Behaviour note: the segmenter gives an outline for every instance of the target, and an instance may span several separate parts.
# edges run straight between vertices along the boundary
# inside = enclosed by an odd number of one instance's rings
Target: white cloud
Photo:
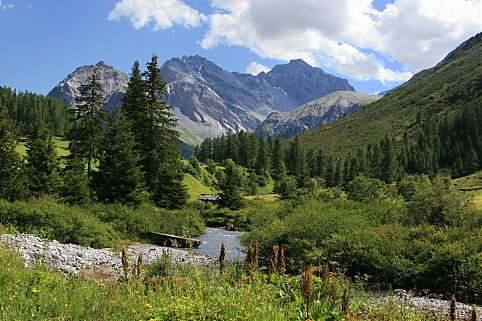
[[[262,72],[266,72],[270,71],[270,68],[264,65],[253,61],[253,62],[250,63],[246,69],[245,72],[249,74],[255,75],[255,76]]]
[[[214,48],[219,45],[238,45],[248,48],[262,57],[284,60],[295,58],[301,58],[312,64],[330,67],[347,76],[357,79],[377,79],[384,83],[404,81],[410,78],[413,72],[432,66],[439,61],[452,49],[469,37],[482,30],[481,0],[396,0],[382,11],[375,10],[371,0],[338,0],[335,6],[332,0],[213,0],[212,5],[218,12],[210,16],[209,23],[210,27],[201,44],[204,49]],[[369,51],[376,52],[387,59],[398,61],[406,70],[398,71],[387,67],[385,63]]]
[[[192,27],[208,23],[208,29],[200,43],[205,50],[222,45],[233,45],[245,47],[262,57],[286,61],[296,58],[301,58],[313,65],[330,68],[348,77],[364,80],[375,79],[385,84],[404,81],[410,78],[413,72],[433,66],[461,42],[482,30],[482,0],[395,0],[381,11],[374,8],[372,0],[337,0],[336,4],[330,0],[211,0],[212,14],[205,16],[180,0],[120,0],[109,16],[110,21],[128,17],[136,29],[154,23],[153,29],[168,28],[175,24]],[[253,74],[260,69],[253,63],[248,68]],[[395,62],[397,67],[388,67],[389,62]]]
[[[482,0],[397,0],[392,4],[387,6],[378,16],[377,26],[382,41],[374,48],[384,53],[403,63],[408,67],[417,70],[432,66],[439,61],[450,51],[462,42],[476,33],[482,31]]]
[[[169,28],[176,24],[186,27],[198,27],[205,17],[197,11],[180,0],[122,0],[116,4],[115,8],[108,16],[108,20],[118,20],[123,17],[128,17],[134,28],[138,29],[153,24],[153,29],[156,30]]]
[[[14,4],[10,3],[2,3],[2,1],[0,0],[0,10],[7,10],[12,9],[16,6]]]

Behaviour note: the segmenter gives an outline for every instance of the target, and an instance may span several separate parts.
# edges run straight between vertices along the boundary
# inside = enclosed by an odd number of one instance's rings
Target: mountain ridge
[[[285,139],[303,132],[332,122],[340,118],[351,114],[361,108],[368,103],[372,102],[381,98],[381,96],[349,91],[335,91],[289,111],[285,112],[274,112],[269,115],[256,130],[258,136],[262,137],[275,136],[279,134]]]
[[[328,74],[319,68],[313,67],[301,60],[293,60],[286,64],[278,65],[268,72],[256,76],[224,70],[213,62],[199,55],[168,59],[161,67],[169,94],[168,103],[174,107],[174,113],[179,122],[179,129],[185,141],[194,144],[207,137],[219,136],[229,131],[254,130],[271,113],[277,111],[286,111],[319,97],[336,90],[354,90],[347,80]],[[48,95],[71,105],[75,102],[75,97],[78,93],[78,87],[95,68],[102,73],[101,80],[106,88],[106,94],[110,108],[119,104],[128,82],[128,75],[120,70],[103,62],[99,62],[95,65],[79,67],[56,86]],[[114,76],[117,86],[113,86],[108,75]]]

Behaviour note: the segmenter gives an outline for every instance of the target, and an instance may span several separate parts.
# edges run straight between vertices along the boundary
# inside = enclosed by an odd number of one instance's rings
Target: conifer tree
[[[158,58],[154,55],[151,60],[147,65],[147,70],[144,74],[144,78],[146,92],[147,106],[145,110],[145,124],[143,124],[143,138],[140,143],[140,147],[143,158],[142,160],[143,168],[148,189],[151,193],[153,201],[159,206],[169,208],[178,208],[184,205],[187,201],[188,196],[186,188],[183,182],[184,175],[179,150],[177,143],[178,139],[178,133],[175,129],[176,121],[173,116],[172,111],[172,107],[167,104],[167,95],[166,84],[163,80],[161,71],[158,66]]]
[[[144,187],[144,183],[143,174],[140,168],[140,157],[137,151],[134,136],[130,128],[130,124],[127,120],[115,115],[110,119],[110,127],[106,133],[102,143],[99,168],[95,175],[95,184],[97,196],[101,202],[110,203],[117,203],[133,205],[138,205],[149,198]]]
[[[74,155],[70,155],[67,160],[67,164],[62,174],[63,182],[60,195],[64,200],[70,204],[82,205],[87,203],[90,201],[91,197],[90,183],[87,175],[85,171],[85,162],[80,158]]]
[[[39,196],[45,194],[56,194],[59,190],[61,183],[59,172],[59,166],[55,146],[51,135],[47,128],[43,122],[38,122],[35,126],[32,134],[26,145],[27,149],[26,165],[28,176],[28,182],[30,194],[34,196]]]
[[[316,158],[316,176],[323,177],[325,176],[325,156],[322,150],[319,150],[317,155]]]
[[[341,186],[343,183],[343,160],[340,158],[339,158],[336,163],[336,167],[335,168],[333,184],[336,186]]]
[[[106,118],[106,112],[101,109],[104,104],[104,90],[95,71],[89,78],[86,84],[83,84],[80,89],[80,95],[77,99],[77,103],[72,110],[75,116],[74,122],[74,126],[69,135],[71,142],[69,148],[72,153],[87,160],[87,173],[90,180],[92,174],[92,166],[95,160],[98,159],[99,145],[104,129],[104,125]]]
[[[306,165],[307,171],[310,177],[314,177],[317,176],[317,165],[315,153],[313,149],[310,149],[307,154],[306,157]]]
[[[147,111],[147,101],[145,85],[143,80],[139,62],[135,60],[132,70],[127,89],[122,101],[121,109],[123,115],[132,127],[132,131],[136,138],[136,143],[140,143],[148,133],[144,132],[148,114]]]
[[[240,188],[242,182],[242,178],[241,173],[239,169],[236,165],[233,160],[227,159],[224,163],[225,168],[219,180],[219,188],[221,191],[221,198],[220,202],[221,206],[227,207],[233,210],[241,207],[241,203]]]
[[[23,198],[26,194],[25,181],[25,176],[23,173],[24,166],[22,161],[16,150],[17,142],[13,124],[8,115],[8,110],[0,102],[0,199],[14,200]]]
[[[381,144],[382,146],[382,151],[383,157],[382,155],[381,172],[381,179],[387,183],[391,183],[395,181],[398,177],[399,170],[399,166],[396,153],[394,146],[393,140],[387,135]]]
[[[263,176],[269,173],[270,165],[270,161],[268,151],[267,144],[264,139],[259,140],[257,157],[256,168],[256,173]]]

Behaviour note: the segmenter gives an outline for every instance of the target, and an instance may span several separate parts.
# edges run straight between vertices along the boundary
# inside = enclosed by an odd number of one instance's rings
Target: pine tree
[[[187,201],[188,196],[186,188],[183,182],[184,174],[177,143],[178,137],[178,133],[175,129],[176,121],[172,113],[172,107],[167,104],[167,93],[166,84],[162,78],[162,73],[158,66],[158,58],[154,55],[151,60],[147,65],[147,70],[144,75],[147,102],[146,115],[140,117],[145,117],[145,121],[143,133],[146,133],[140,143],[141,152],[144,157],[142,161],[146,184],[148,189],[151,193],[153,201],[159,206],[169,208],[178,208],[184,205]]]
[[[86,204],[90,201],[91,197],[90,183],[87,175],[85,171],[85,162],[80,158],[74,155],[70,155],[67,160],[67,164],[62,174],[63,182],[61,190],[60,195],[67,203],[72,204],[81,205]]]
[[[87,174],[90,180],[94,161],[98,159],[99,145],[104,129],[104,125],[106,118],[106,112],[100,109],[104,106],[104,90],[95,71],[89,78],[86,84],[83,84],[80,89],[80,95],[77,99],[77,103],[72,110],[75,116],[74,126],[69,135],[71,142],[69,148],[72,153],[87,160]]]
[[[17,143],[13,124],[8,115],[8,111],[0,102],[0,199],[14,200],[23,198],[27,193],[25,181],[25,176],[23,173],[24,166],[22,161],[16,150]]]
[[[258,175],[265,176],[268,172],[269,174],[270,166],[270,162],[267,145],[264,139],[260,139],[258,146],[258,150],[256,166],[256,172]]]
[[[233,210],[241,207],[241,202],[240,189],[242,181],[241,173],[239,169],[236,165],[231,159],[227,159],[224,164],[225,168],[220,178],[219,183],[219,188],[221,191],[221,196],[220,205],[229,208]]]
[[[122,101],[121,109],[123,115],[132,127],[132,131],[136,138],[136,143],[140,143],[147,135],[147,133],[142,131],[145,130],[145,124],[147,120],[148,113],[147,112],[147,101],[145,85],[143,80],[139,62],[135,60],[132,70],[127,89]]]
[[[316,176],[323,177],[325,176],[325,165],[326,167],[325,160],[325,156],[322,150],[319,150],[317,155],[316,158]]]
[[[309,176],[313,178],[313,177],[317,176],[317,164],[314,150],[312,149],[310,149],[307,154],[306,157],[306,165]]]
[[[381,173],[381,179],[387,183],[391,183],[395,181],[398,177],[399,169],[399,165],[396,154],[393,140],[387,135],[381,144],[382,146],[382,150]]]
[[[340,158],[339,158],[336,163],[336,167],[335,168],[333,184],[336,186],[342,186],[343,184],[343,160]]]
[[[275,180],[278,180],[285,175],[286,171],[285,165],[284,162],[284,155],[282,143],[282,139],[280,134],[279,133],[274,142],[272,161],[272,175]]]
[[[133,133],[130,129],[131,125],[127,120],[115,115],[110,119],[110,127],[106,133],[102,143],[99,169],[95,174],[95,187],[98,199],[102,202],[109,203],[117,203],[133,205],[138,205],[149,198],[144,187],[143,173],[140,168],[140,157],[136,149],[136,144]]]
[[[336,170],[335,165],[336,167],[334,159],[332,157],[328,157],[326,160],[325,173],[325,179],[327,187],[331,187],[336,186],[335,179],[335,172]]]
[[[55,146],[51,135],[44,123],[38,122],[34,127],[33,132],[27,143],[27,156],[26,158],[27,162],[28,184],[31,195],[38,196],[45,194],[56,194],[59,190],[61,183],[59,172],[59,166]]]

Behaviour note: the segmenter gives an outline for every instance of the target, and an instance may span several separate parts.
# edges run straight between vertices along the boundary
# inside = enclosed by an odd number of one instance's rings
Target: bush
[[[347,193],[348,199],[360,202],[375,202],[380,201],[387,198],[391,196],[389,186],[379,179],[369,178],[362,176],[358,176],[352,181],[348,184]]]
[[[6,201],[0,201],[0,220],[2,224],[14,226],[21,232],[32,233],[48,239],[54,239],[64,243],[72,243],[95,247],[111,246],[120,238],[120,234],[108,225],[104,224],[98,219],[80,207],[61,204],[54,199],[49,197],[43,197],[27,201],[19,201],[11,203]]]
[[[80,244],[85,246],[100,247],[108,247],[112,246],[121,239],[140,239],[143,233],[150,231],[162,232],[172,234],[191,236],[196,236],[204,232],[205,226],[201,215],[193,209],[171,211],[158,209],[151,205],[144,205],[138,208],[119,205],[108,205],[96,204],[88,207],[70,206],[60,203],[55,199],[48,196],[28,201],[19,201],[11,203],[0,199],[0,221],[3,225],[15,227],[19,232],[32,233],[48,239],[55,239],[60,242]]]

